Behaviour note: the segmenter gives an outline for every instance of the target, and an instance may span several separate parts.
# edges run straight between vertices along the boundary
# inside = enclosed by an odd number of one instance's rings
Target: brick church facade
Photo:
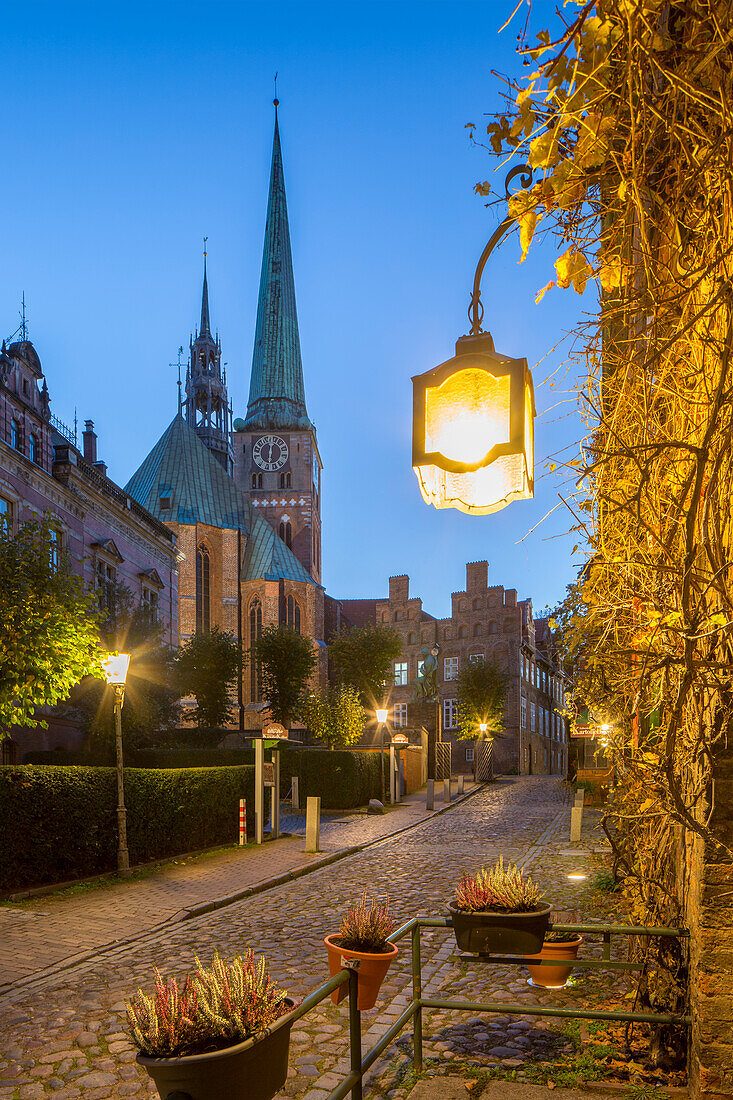
[[[267,625],[286,624],[314,640],[319,659],[313,683],[326,683],[327,665],[325,644],[327,601],[321,582],[321,463],[315,431],[306,407],[281,148],[276,106],[272,162],[248,407],[244,418],[233,419],[219,337],[212,332],[205,256],[200,325],[190,343],[184,396],[174,419],[125,487],[128,493],[174,533],[181,552],[178,595],[179,642],[183,645],[194,632],[219,627],[236,635],[245,651]],[[238,689],[236,726],[242,731],[260,729],[268,717],[254,668],[246,668]]]
[[[387,599],[341,601],[344,615],[356,624],[374,623],[392,627],[402,638],[403,653],[393,666],[393,682],[390,686],[390,725],[397,730],[413,725],[410,700],[423,648],[440,644],[438,677],[443,739],[452,742],[453,773],[472,771],[476,742],[456,739],[457,700],[455,680],[468,661],[492,661],[508,678],[504,734],[494,742],[494,769],[497,774],[566,774],[568,731],[562,712],[567,682],[557,660],[546,619],[533,619],[531,599],[518,600],[516,590],[488,584],[488,563],[484,561],[466,565],[466,589],[451,594],[451,615],[441,620],[424,611],[421,598],[410,596],[408,575],[390,577]]]

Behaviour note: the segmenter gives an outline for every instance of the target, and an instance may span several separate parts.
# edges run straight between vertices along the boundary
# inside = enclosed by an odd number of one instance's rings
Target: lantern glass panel
[[[495,377],[482,369],[468,368],[453,374],[440,386],[428,388],[425,393],[425,451],[438,453],[455,462],[474,464],[482,461],[494,445],[510,441],[510,377],[506,375]]]

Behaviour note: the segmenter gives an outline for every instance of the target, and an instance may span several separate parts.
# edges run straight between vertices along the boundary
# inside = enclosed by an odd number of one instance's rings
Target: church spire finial
[[[207,245],[208,237],[203,237],[203,253],[204,265],[201,314],[201,319],[199,335],[211,335],[210,328],[209,306],[207,276]]]

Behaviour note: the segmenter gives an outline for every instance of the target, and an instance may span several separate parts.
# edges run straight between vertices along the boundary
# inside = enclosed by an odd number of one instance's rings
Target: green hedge
[[[117,834],[116,813],[116,774],[113,768],[20,765],[0,767],[0,890],[67,880],[116,869]],[[223,844],[234,843],[238,837],[239,798],[247,798],[248,835],[252,836],[254,821],[254,768],[244,766],[173,770],[125,769],[128,845],[132,864]]]
[[[286,748],[281,754],[281,793],[286,794],[293,775],[299,777],[299,797],[301,806],[305,805],[304,799],[309,796],[321,796],[323,809],[347,809],[365,805],[371,798],[380,798],[380,757],[378,752],[339,750]]]
[[[124,749],[125,767],[164,769],[238,766],[254,764],[254,753],[251,749],[181,748],[177,749]],[[41,750],[25,753],[24,763],[29,764],[66,766],[70,765],[109,766],[114,764],[114,754],[102,756],[83,751]]]

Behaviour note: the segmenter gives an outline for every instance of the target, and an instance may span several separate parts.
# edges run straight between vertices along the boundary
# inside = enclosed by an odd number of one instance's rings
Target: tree
[[[179,719],[179,690],[176,666],[176,651],[161,643],[162,628],[156,619],[145,606],[134,607],[133,595],[123,586],[117,586],[122,590],[120,599],[115,603],[116,613],[113,619],[108,616],[101,626],[102,641],[110,649],[131,653],[131,659],[125,690],[125,702],[122,711],[122,729],[127,747],[141,747],[155,740],[156,733],[176,725]],[[71,693],[71,702],[84,716],[87,729],[99,746],[113,747],[113,691],[99,679],[87,678]]]
[[[274,720],[288,728],[299,714],[312,673],[316,666],[316,655],[310,639],[285,626],[270,625],[264,629],[249,651],[249,657],[258,667],[262,692]]]
[[[310,732],[315,738],[327,744],[331,749],[345,747],[356,742],[363,732],[365,714],[358,693],[350,684],[331,685],[324,691],[319,690],[310,694],[302,705],[300,713]]]
[[[71,571],[67,555],[62,553],[57,561],[49,521],[25,523],[15,536],[5,529],[0,530],[0,722],[7,726],[29,726],[46,725],[36,714],[37,708],[53,705],[66,698],[74,685],[87,675],[101,675],[101,653],[98,642],[98,615],[94,596],[84,590],[82,580]]]
[[[490,661],[470,661],[460,670],[457,681],[458,735],[460,739],[476,739],[482,736],[479,726],[484,723],[488,726],[485,735],[491,738],[498,735],[504,728],[504,716],[507,691],[507,676]]]
[[[371,710],[382,703],[387,683],[392,679],[392,662],[402,655],[402,641],[400,635],[390,627],[378,625],[368,625],[340,631],[329,644],[329,656],[337,676],[342,682],[355,688],[364,707]]]
[[[241,668],[240,648],[234,636],[216,626],[210,632],[196,632],[180,650],[176,660],[176,673],[181,694],[196,696],[196,706],[191,716],[200,727],[220,728],[227,720],[232,712],[230,690]]]

